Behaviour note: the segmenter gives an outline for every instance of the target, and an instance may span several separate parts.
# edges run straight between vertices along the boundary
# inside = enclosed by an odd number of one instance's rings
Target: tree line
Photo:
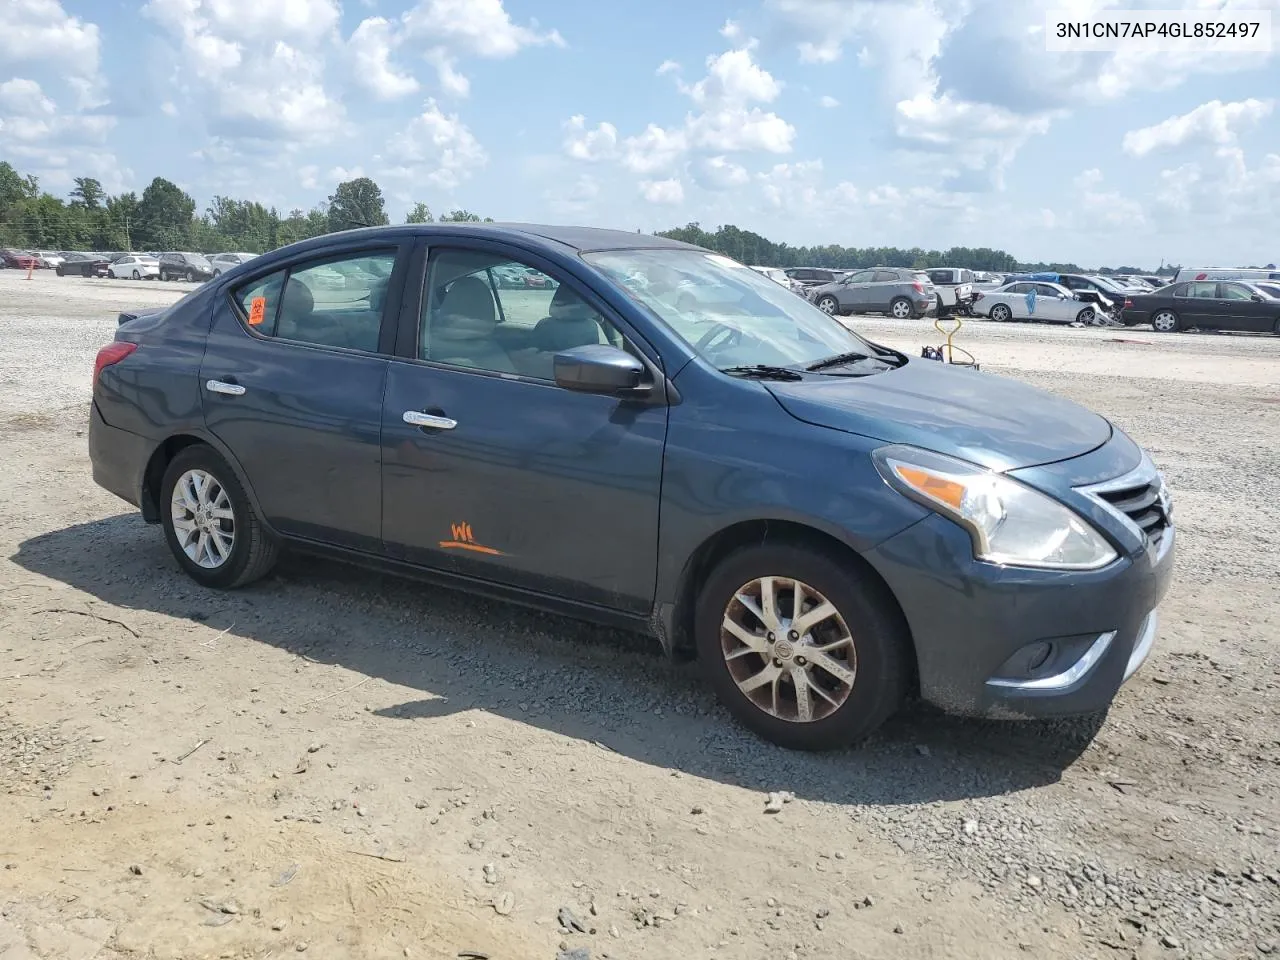
[[[0,246],[39,250],[129,251],[133,250],[239,251],[257,253],[335,231],[390,223],[381,189],[372,179],[363,176],[339,183],[326,201],[307,211],[295,207],[286,214],[258,202],[217,195],[201,214],[194,199],[171,181],[156,176],[139,197],[134,191],[109,196],[96,178],[78,177],[65,199],[41,189],[37,177],[23,174],[6,161],[0,161]],[[785,268],[801,266],[852,269],[873,266],[925,268],[947,266],[1006,273],[1022,271],[1082,272],[1075,263],[1027,263],[999,249],[955,247],[944,251],[894,247],[792,246],[728,224],[709,232],[694,222],[658,234],[698,245],[750,264]],[[427,204],[419,201],[407,214],[405,223],[428,223],[436,220]],[[440,216],[439,222],[493,221],[462,208]],[[1143,273],[1138,267],[1119,266],[1101,272]],[[1161,271],[1169,275],[1178,268],[1166,265]]]
[[[0,161],[0,246],[39,250],[129,251],[134,250],[262,253],[297,241],[345,229],[389,224],[382,191],[373,180],[363,177],[341,182],[325,202],[308,211],[294,209],[285,214],[255,201],[216,195],[204,212],[198,214],[196,201],[171,181],[156,176],[139,197],[134,191],[109,196],[96,178],[78,177],[66,199],[41,190],[37,177],[22,174],[6,161]],[[476,222],[490,220],[462,208],[440,216],[440,222]],[[405,223],[435,222],[428,204],[418,202],[408,214]]]

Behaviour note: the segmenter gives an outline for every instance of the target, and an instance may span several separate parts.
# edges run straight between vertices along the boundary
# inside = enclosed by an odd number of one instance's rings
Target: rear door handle
[[[237,384],[211,379],[205,385],[207,390],[213,393],[231,396],[240,396],[244,395],[246,391],[245,387]]]
[[[454,429],[458,424],[456,420],[440,415],[431,414],[413,410],[403,412],[402,418],[405,423],[420,427],[433,429],[450,430]]]

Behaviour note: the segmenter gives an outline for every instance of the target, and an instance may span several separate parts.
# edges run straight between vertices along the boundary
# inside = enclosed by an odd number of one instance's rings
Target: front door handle
[[[405,423],[424,428],[447,430],[452,430],[458,425],[456,420],[440,415],[431,414],[413,410],[403,412],[402,418]]]
[[[244,395],[246,391],[245,387],[238,384],[211,379],[205,385],[207,390],[213,393],[231,396],[240,396]]]

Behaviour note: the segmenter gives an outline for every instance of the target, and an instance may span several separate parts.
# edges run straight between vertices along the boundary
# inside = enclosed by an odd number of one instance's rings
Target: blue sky
[[[143,189],[156,174],[174,179],[204,207],[215,194],[253,198],[285,210],[321,203],[341,178],[369,174],[383,187],[393,220],[419,199],[438,212],[460,206],[500,219],[587,223],[653,230],[697,220],[709,229],[726,222],[795,244],[1000,247],[1023,259],[1142,265],[1266,263],[1280,258],[1280,60],[1274,53],[1047,53],[1042,32],[1046,8],[1176,8],[1176,0],[696,0],[0,0],[0,155],[59,193],[77,176],[96,175],[110,191]],[[1271,9],[1280,30],[1280,0],[1203,0],[1185,7]]]

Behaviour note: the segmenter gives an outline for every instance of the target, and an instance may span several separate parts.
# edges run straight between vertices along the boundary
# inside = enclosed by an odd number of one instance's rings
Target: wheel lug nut
[[[782,668],[782,663],[781,659],[775,658],[773,661],[773,665],[778,668]]]
[[[802,657],[797,657],[795,661],[797,665],[802,667],[807,664],[806,658]]]
[[[768,642],[773,642],[777,639],[774,633],[768,633],[767,638]]]
[[[799,634],[795,631],[789,631],[789,639],[794,640],[799,640]]]

